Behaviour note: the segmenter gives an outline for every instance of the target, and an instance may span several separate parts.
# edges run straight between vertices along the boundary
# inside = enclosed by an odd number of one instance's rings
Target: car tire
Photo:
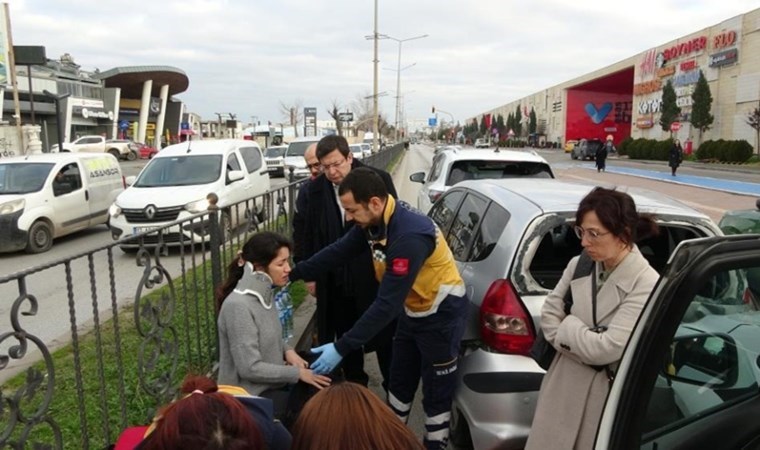
[[[468,424],[461,412],[456,406],[452,406],[450,421],[450,434],[449,441],[450,447],[454,450],[471,450],[474,448]]]
[[[571,151],[571,159],[573,160],[577,160],[578,158],[578,157],[574,151]]]
[[[119,151],[116,149],[110,149],[106,152],[112,155],[118,160],[122,159],[121,158],[121,155]]]
[[[28,241],[26,251],[28,253],[34,254],[46,252],[52,247],[53,239],[53,232],[50,224],[42,220],[37,220],[30,228],[28,234]]]
[[[139,158],[138,157],[137,152],[133,151],[130,151],[127,155],[126,157],[128,161],[134,161]]]
[[[130,247],[120,246],[120,249],[123,253],[128,254],[135,254],[138,252],[139,248],[140,247]]]

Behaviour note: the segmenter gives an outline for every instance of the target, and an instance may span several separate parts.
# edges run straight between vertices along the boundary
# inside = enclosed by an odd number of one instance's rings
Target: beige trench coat
[[[557,349],[557,353],[542,383],[537,406],[526,450],[554,450],[569,449],[588,450],[592,448],[602,411],[609,389],[609,383],[605,370],[597,371],[589,365],[612,365],[613,370],[621,358],[624,348],[643,307],[659,277],[635,245],[632,250],[612,273],[597,294],[597,324],[609,327],[603,334],[592,331],[593,323],[591,296],[592,278],[588,276],[571,280],[579,257],[571,260],[554,290],[547,297],[542,309],[541,326],[548,341]],[[574,301],[570,316],[565,314],[563,308],[563,296],[570,285]]]

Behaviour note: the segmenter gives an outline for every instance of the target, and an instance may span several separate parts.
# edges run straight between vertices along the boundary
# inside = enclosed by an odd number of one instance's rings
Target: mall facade
[[[476,117],[479,122],[484,115],[502,115],[505,119],[519,107],[525,120],[533,107],[537,118],[537,142],[547,141],[561,144],[570,139],[595,138],[604,139],[611,134],[616,144],[629,136],[636,138],[665,139],[671,135],[659,125],[662,90],[668,80],[672,82],[677,95],[677,104],[681,107],[680,129],[672,134],[684,142],[688,139],[696,142],[699,132],[689,124],[692,103],[691,96],[701,71],[708,81],[713,99],[712,110],[714,121],[712,128],[705,132],[702,139],[745,139],[755,147],[755,130],[746,124],[747,115],[760,103],[760,8],[650,49],[609,66],[485,112]]]

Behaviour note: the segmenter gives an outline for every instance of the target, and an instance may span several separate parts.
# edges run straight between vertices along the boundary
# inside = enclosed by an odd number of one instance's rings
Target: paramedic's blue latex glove
[[[311,369],[317,374],[326,375],[333,371],[337,365],[341,362],[342,357],[338,352],[334,344],[330,343],[311,349],[311,353],[316,354],[321,354],[315,362],[311,364]]]

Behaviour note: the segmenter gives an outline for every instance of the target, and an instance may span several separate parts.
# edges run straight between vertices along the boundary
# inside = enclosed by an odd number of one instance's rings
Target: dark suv
[[[579,143],[575,145],[571,153],[571,159],[595,159],[597,151],[602,147],[604,143],[599,139],[581,139]]]

